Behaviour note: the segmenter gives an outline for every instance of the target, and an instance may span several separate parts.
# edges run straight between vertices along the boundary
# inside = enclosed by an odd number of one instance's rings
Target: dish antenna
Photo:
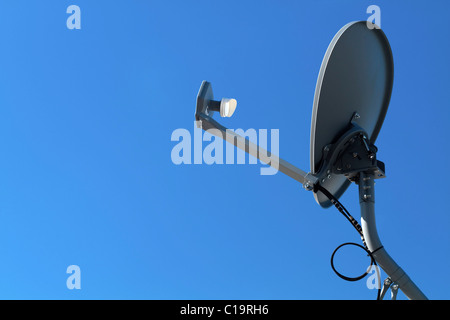
[[[389,42],[381,29],[367,21],[351,22],[341,28],[332,40],[325,54],[320,70],[317,82],[312,113],[310,155],[311,172],[307,173],[288,162],[269,153],[250,141],[221,125],[212,118],[214,112],[218,111],[222,117],[232,115],[237,104],[235,99],[214,100],[211,84],[206,81],[202,83],[197,97],[196,118],[198,127],[216,136],[220,137],[301,183],[306,190],[312,191],[318,204],[325,208],[335,205],[360,233],[364,247],[358,244],[348,243],[362,247],[370,256],[373,264],[378,264],[387,274],[383,289],[378,291],[378,299],[382,299],[388,288],[392,290],[392,299],[396,297],[397,289],[401,289],[409,299],[428,299],[422,292],[384,249],[377,232],[375,220],[375,203],[374,180],[385,177],[385,164],[376,158],[377,150],[374,144],[385,117],[389,103],[393,84],[393,60]],[[358,185],[361,214],[361,227],[357,222],[340,203],[339,199],[353,181]],[[357,278],[348,278],[337,272],[333,264],[334,254],[342,245],[334,251],[332,258],[332,269],[344,279],[353,281],[363,278],[368,272]]]

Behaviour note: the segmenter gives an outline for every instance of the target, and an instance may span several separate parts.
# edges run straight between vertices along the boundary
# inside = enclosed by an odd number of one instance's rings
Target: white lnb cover
[[[223,98],[222,99],[220,105],[220,116],[223,117],[231,117],[235,111],[237,105],[237,101],[235,99]]]

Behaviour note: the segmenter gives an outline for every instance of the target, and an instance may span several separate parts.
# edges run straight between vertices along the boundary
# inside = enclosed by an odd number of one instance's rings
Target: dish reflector
[[[371,143],[375,142],[384,120],[390,100],[393,83],[393,61],[391,49],[388,40],[381,29],[368,29],[366,21],[348,23],[334,36],[324,56],[317,81],[313,107],[311,126],[310,160],[311,172],[317,175],[321,166],[324,148],[329,145],[335,143],[343,133],[347,132],[351,119],[356,113],[358,125],[365,130]],[[338,199],[351,183],[345,176],[331,173],[329,177],[320,184]],[[314,193],[316,201],[323,207],[331,206],[330,200],[319,191]]]

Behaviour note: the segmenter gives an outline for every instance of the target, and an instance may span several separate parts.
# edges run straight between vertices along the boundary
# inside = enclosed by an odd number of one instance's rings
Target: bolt
[[[357,113],[354,114],[354,119],[359,119],[360,117],[361,116]]]
[[[353,158],[355,158],[359,155],[355,152],[352,154]]]
[[[331,175],[330,174],[326,177],[329,179],[331,179]]]
[[[364,194],[363,197],[364,200],[369,200],[367,199],[371,198],[371,195]]]

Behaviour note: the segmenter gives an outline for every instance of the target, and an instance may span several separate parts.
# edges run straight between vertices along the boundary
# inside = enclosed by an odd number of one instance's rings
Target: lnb
[[[210,100],[207,107],[208,112],[211,111],[216,111],[220,112],[220,116],[223,117],[231,117],[234,113],[237,106],[237,101],[234,99],[226,98],[222,98],[221,101]]]

